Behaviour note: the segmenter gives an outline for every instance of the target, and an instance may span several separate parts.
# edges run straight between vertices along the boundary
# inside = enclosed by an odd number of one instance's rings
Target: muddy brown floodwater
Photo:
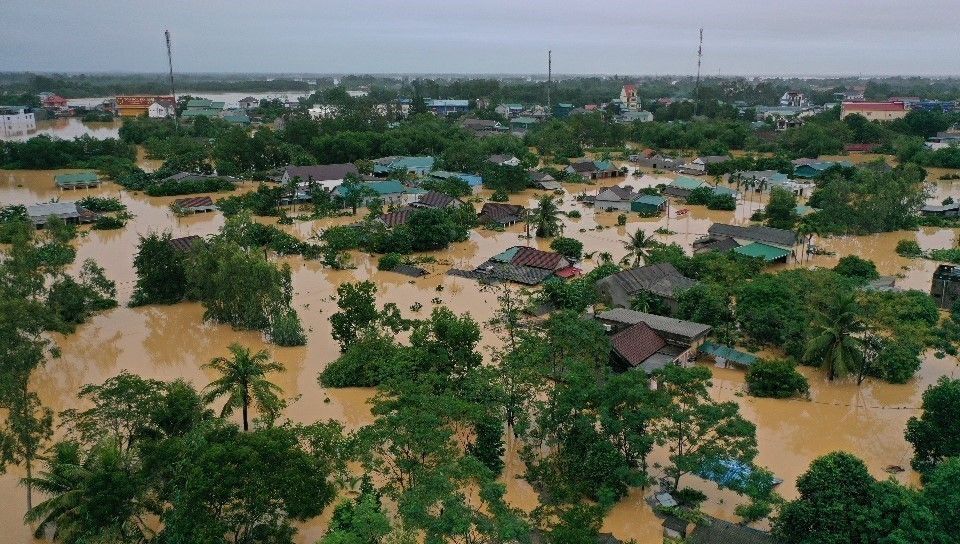
[[[546,249],[546,241],[524,239],[522,224],[500,232],[475,230],[467,241],[435,254],[439,263],[426,265],[432,274],[416,279],[376,269],[376,259],[358,252],[352,254],[355,270],[334,271],[296,257],[283,259],[292,265],[296,307],[309,337],[305,347],[281,348],[264,342],[260,334],[202,322],[202,307],[193,303],[127,309],[135,277],[132,261],[139,235],[167,229],[175,236],[214,234],[224,222],[220,214],[204,214],[178,219],[166,208],[173,199],[126,192],[110,182],[96,189],[61,192],[54,188],[53,175],[64,171],[0,171],[0,203],[32,203],[57,198],[70,201],[90,194],[119,196],[136,218],[120,231],[85,231],[77,241],[78,265],[84,258],[95,258],[117,284],[120,307],[96,316],[70,336],[54,335],[63,356],[49,361],[36,372],[31,385],[46,405],[57,411],[78,406],[77,391],[83,384],[100,382],[124,370],[147,377],[165,380],[183,378],[202,388],[214,377],[200,366],[225,352],[233,341],[267,351],[287,369],[274,380],[293,401],[284,415],[295,421],[339,420],[350,430],[371,422],[367,401],[374,392],[368,389],[324,389],[317,384],[317,373],[339,353],[330,335],[329,315],[335,311],[335,287],[344,282],[370,279],[379,286],[379,303],[394,302],[410,317],[414,302],[424,304],[419,315],[427,315],[437,299],[457,313],[469,313],[481,323],[491,317],[496,297],[471,280],[444,275],[448,267],[473,267],[509,246],[529,243]],[[868,381],[861,386],[828,383],[817,369],[802,368],[811,381],[811,401],[760,399],[744,396],[744,374],[738,370],[714,369],[713,394],[719,399],[737,401],[746,417],[758,425],[759,461],[785,480],[779,491],[788,499],[795,497],[795,479],[815,457],[836,450],[848,450],[863,458],[875,477],[887,477],[882,468],[891,465],[909,466],[910,450],[902,435],[907,418],[918,413],[923,390],[942,375],[959,375],[955,358],[937,359],[929,353],[916,377],[904,386]],[[689,253],[691,243],[715,221],[743,223],[763,204],[758,195],[740,202],[735,212],[709,211],[694,205],[684,217],[674,215],[682,205],[673,202],[672,217],[641,219],[630,213],[627,226],[616,226],[617,213],[597,212],[574,201],[578,193],[596,194],[597,185],[567,185],[561,209],[582,211],[581,219],[564,218],[564,234],[584,241],[587,252],[610,252],[617,261],[626,254],[621,241],[639,227],[649,232],[662,227],[675,233],[656,236],[659,240],[681,244]],[[900,239],[916,239],[923,248],[954,246],[958,238],[955,229],[926,229],[869,236],[820,239],[815,242],[837,255],[816,256],[802,266],[832,266],[841,255],[856,254],[875,261],[882,274],[898,275],[901,286],[928,290],[934,262],[898,258],[893,249]],[[661,543],[661,527],[640,490],[634,490],[608,515],[603,528],[619,537],[646,544]],[[31,530],[22,523],[26,492],[17,484],[23,472],[15,466],[0,478],[0,497],[6,507],[0,510],[0,544],[31,543]],[[513,444],[509,444],[504,477],[510,502],[528,511],[536,506],[536,494],[520,477],[524,471]],[[685,484],[702,489],[710,497],[704,508],[708,513],[733,520],[737,496],[693,477],[685,477]],[[323,533],[330,513],[301,526],[297,542],[314,543]],[[283,228],[303,238],[345,218],[305,222]],[[512,202],[531,205],[543,191],[528,191],[510,197]],[[486,353],[499,342],[493,333],[485,330],[482,342]],[[901,482],[916,486],[917,476],[910,470],[895,476]],[[627,177],[625,182],[636,186],[656,182],[650,178]],[[148,170],[159,166],[141,156],[142,166]],[[664,451],[654,451],[652,462],[665,460]],[[584,268],[596,267],[596,261],[586,260]],[[945,183],[942,192],[953,193],[953,187]]]

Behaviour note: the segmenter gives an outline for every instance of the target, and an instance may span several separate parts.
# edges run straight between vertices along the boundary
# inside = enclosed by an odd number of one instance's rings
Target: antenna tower
[[[169,29],[164,31],[167,52],[169,69],[170,91],[174,101],[174,114],[175,126],[178,131],[179,125],[177,111],[177,102],[174,84],[173,68],[172,64],[171,41]]]
[[[547,109],[547,114],[550,115],[551,109],[551,97],[550,90],[551,92],[552,74],[552,50],[548,50],[548,77],[546,93]]]
[[[699,43],[698,52],[697,71],[695,89],[695,116],[698,112],[700,100],[699,90],[701,75],[702,50],[703,38],[703,28],[699,28]]]

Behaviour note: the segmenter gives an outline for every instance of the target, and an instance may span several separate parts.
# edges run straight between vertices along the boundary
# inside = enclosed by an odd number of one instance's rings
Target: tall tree
[[[681,476],[699,470],[713,463],[732,460],[750,465],[757,453],[756,427],[740,415],[738,405],[733,402],[718,402],[710,398],[709,391],[711,374],[708,368],[697,366],[686,368],[675,365],[669,365],[661,370],[656,377],[659,383],[670,399],[663,416],[657,421],[656,428],[657,443],[668,448],[670,462],[663,470],[672,480],[673,489],[677,490]]]
[[[276,418],[283,406],[283,402],[279,395],[281,391],[280,387],[270,382],[265,376],[271,372],[281,372],[285,369],[281,364],[271,361],[265,349],[251,355],[250,349],[235,343],[229,346],[232,358],[218,357],[203,366],[220,372],[221,377],[209,384],[205,390],[207,402],[211,402],[223,396],[228,397],[221,412],[221,417],[229,416],[237,407],[242,410],[243,431],[249,431],[248,410],[251,405],[255,406],[264,418],[271,422]]]
[[[533,212],[530,217],[530,222],[534,224],[537,237],[553,237],[562,233],[562,225],[559,208],[554,200],[552,195],[545,195],[539,199],[538,206]]]
[[[936,384],[930,387],[924,392],[922,405],[923,411],[919,418],[914,416],[907,421],[906,438],[913,446],[914,452],[912,464],[915,469],[924,473],[928,473],[946,458],[960,456],[960,427],[957,422],[960,421],[960,379],[951,379],[942,376]]]
[[[25,483],[27,495],[27,511],[33,508],[32,488],[33,466],[35,461],[40,455],[43,445],[52,435],[53,411],[41,405],[39,397],[35,393],[24,391],[10,399],[5,399],[2,405],[8,409],[6,429],[0,430],[0,443],[6,442],[9,446],[9,459],[13,462],[24,466],[26,473]]]

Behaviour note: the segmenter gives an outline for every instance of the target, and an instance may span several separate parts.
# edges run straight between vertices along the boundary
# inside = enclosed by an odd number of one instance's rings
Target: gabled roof
[[[689,288],[696,284],[696,280],[685,277],[670,263],[664,262],[622,271],[611,275],[598,281],[598,283],[616,283],[629,295],[633,295],[642,291],[649,291],[657,296],[672,298],[676,291]]]
[[[168,244],[176,250],[185,252],[191,249],[193,245],[201,241],[201,237],[196,235],[184,236],[186,237],[173,238],[168,241]]]
[[[382,215],[378,218],[389,228],[406,224],[410,217],[416,210],[412,208],[404,208],[394,212],[390,212]]]
[[[98,175],[94,172],[80,172],[76,173],[60,174],[55,176],[55,182],[59,184],[79,184],[95,182],[99,179]]]
[[[359,171],[354,163],[341,163],[339,164],[331,164],[300,166],[287,166],[284,170],[291,178],[296,177],[300,177],[302,182],[307,182],[311,180],[319,182],[344,179],[349,174],[359,174]]]
[[[709,522],[698,525],[686,540],[689,544],[775,544],[775,539],[769,534],[752,528],[715,518],[709,517]]]
[[[579,173],[592,172],[597,170],[596,164],[591,160],[571,162],[569,166],[571,168],[575,171]]]
[[[532,169],[528,171],[531,181],[556,181],[550,174],[536,170]]]
[[[211,197],[207,196],[203,196],[199,197],[192,197],[173,200],[173,206],[186,209],[202,207],[211,207],[215,205]]]
[[[633,202],[655,206],[660,206],[664,205],[668,201],[665,197],[657,195],[640,194],[640,195],[633,199]]]
[[[724,162],[731,159],[726,155],[715,155],[711,156],[701,156],[694,159],[704,164],[714,164]]]
[[[495,154],[488,157],[487,161],[495,164],[499,164],[516,159],[515,155],[501,154]]]
[[[687,190],[693,190],[710,184],[702,180],[684,176],[680,176],[673,180],[669,185],[669,187],[677,188]]]
[[[611,336],[611,346],[615,352],[633,367],[639,366],[667,345],[665,340],[661,337],[650,327],[646,323],[640,322],[629,327]]]
[[[617,200],[629,202],[633,200],[637,195],[630,188],[618,186],[611,186],[600,190],[597,196],[597,200]]]
[[[25,206],[27,214],[31,218],[43,218],[51,216],[57,216],[74,218],[80,216],[80,207],[74,202],[48,202],[29,205]]]
[[[391,156],[375,160],[374,171],[381,172],[386,172],[392,169],[424,169],[429,170],[433,168],[435,160],[432,156]]]
[[[548,270],[555,270],[567,264],[565,258],[559,253],[544,251],[537,249],[520,245],[515,256],[512,260],[512,264],[526,266]]]
[[[736,253],[750,257],[758,257],[767,262],[771,262],[788,256],[790,252],[784,249],[759,242],[752,243],[732,250]]]
[[[488,221],[498,223],[510,223],[518,221],[522,216],[525,209],[522,205],[518,205],[503,203],[488,202],[484,203],[478,216],[481,221]]]
[[[707,230],[710,235],[738,238],[780,246],[793,247],[796,243],[796,234],[789,230],[775,228],[763,226],[743,226],[715,223]]]
[[[432,208],[444,208],[455,202],[459,202],[459,200],[447,194],[435,191],[429,191],[421,195],[417,203],[419,205]]]

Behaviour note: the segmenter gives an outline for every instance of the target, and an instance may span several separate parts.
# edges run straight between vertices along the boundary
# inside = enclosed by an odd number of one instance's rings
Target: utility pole
[[[169,29],[164,31],[167,52],[169,69],[170,91],[174,101],[174,117],[176,130],[179,131],[179,126],[177,110],[177,102],[174,84],[173,68],[172,64],[171,41]]]
[[[698,114],[700,99],[699,93],[700,79],[702,55],[703,33],[703,28],[699,28],[699,43],[698,52],[697,71],[695,89],[695,110],[694,115]]]
[[[548,50],[548,77],[546,97],[547,105],[547,112],[548,116],[552,115],[551,104],[551,94],[552,72],[552,50]]]

